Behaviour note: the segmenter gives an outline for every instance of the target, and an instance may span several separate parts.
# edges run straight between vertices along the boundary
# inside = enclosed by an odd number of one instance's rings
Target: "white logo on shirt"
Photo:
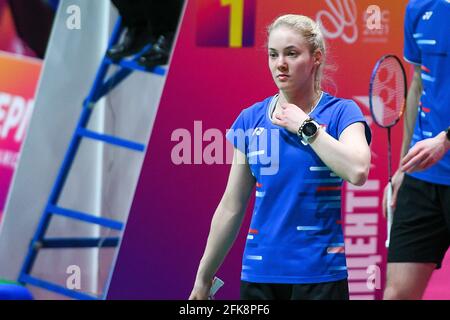
[[[431,17],[433,13],[433,11],[428,11],[422,16],[422,20],[429,20]]]
[[[257,136],[261,135],[261,134],[264,130],[264,128],[262,127],[259,127],[255,128],[252,134],[253,137],[256,133]]]

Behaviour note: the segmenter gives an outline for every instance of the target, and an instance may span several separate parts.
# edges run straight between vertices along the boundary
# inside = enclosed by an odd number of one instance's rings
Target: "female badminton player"
[[[214,276],[232,245],[239,231],[252,190],[256,187],[254,208],[242,261],[241,286],[240,293],[241,299],[335,299],[349,299],[344,242],[341,220],[341,186],[344,180],[355,185],[361,185],[366,181],[370,165],[370,130],[360,109],[353,101],[335,97],[321,90],[322,72],[325,64],[326,50],[323,36],[317,24],[309,17],[298,15],[285,15],[276,19],[268,28],[268,65],[278,92],[242,111],[227,134],[227,138],[234,146],[234,158],[225,192],[214,214],[205,250],[199,266],[190,299],[207,299]]]

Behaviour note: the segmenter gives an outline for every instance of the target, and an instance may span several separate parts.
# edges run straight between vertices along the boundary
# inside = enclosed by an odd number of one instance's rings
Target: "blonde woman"
[[[274,81],[278,89],[278,93],[242,111],[226,136],[235,147],[235,155],[225,192],[215,212],[205,250],[199,266],[190,299],[207,299],[214,276],[232,245],[239,231],[251,192],[256,186],[256,200],[243,258],[240,299],[348,299],[347,271],[341,222],[341,185],[344,180],[356,185],[361,185],[366,181],[370,165],[370,131],[359,108],[353,101],[337,98],[321,90],[321,80],[326,54],[324,39],[318,25],[308,17],[299,15],[285,15],[276,19],[268,28],[268,64]]]

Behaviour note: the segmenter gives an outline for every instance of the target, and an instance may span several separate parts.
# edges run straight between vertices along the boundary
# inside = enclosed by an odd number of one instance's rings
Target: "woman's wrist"
[[[438,137],[442,143],[446,151],[450,150],[450,141],[447,136],[447,131],[442,131],[438,136]]]
[[[321,133],[322,129],[322,126],[319,125],[317,129],[317,131],[314,136],[309,139],[308,142],[310,145],[314,143],[317,138]]]
[[[443,133],[444,142],[444,146],[446,150],[446,151],[450,150],[450,127],[448,127]]]

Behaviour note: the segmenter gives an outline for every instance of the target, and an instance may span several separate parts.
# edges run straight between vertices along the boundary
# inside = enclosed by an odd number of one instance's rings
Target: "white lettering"
[[[364,185],[359,187],[348,184],[345,194],[346,203],[345,224],[345,246],[347,257],[347,263],[349,278],[349,289],[351,299],[358,299],[371,300],[375,299],[375,289],[381,289],[381,273],[376,271],[377,264],[381,263],[382,259],[381,255],[378,255],[378,229],[379,215],[378,213],[380,201],[380,180],[368,180]],[[370,209],[369,213],[362,211]]]
[[[34,103],[33,99],[27,100],[24,97],[11,95],[0,91],[0,139],[8,139],[12,133],[14,136],[14,142],[20,143],[24,138],[27,126],[31,117]]]
[[[74,30],[74,29],[78,30],[81,29],[81,10],[79,6],[75,5],[71,5],[67,7],[66,12],[69,16],[66,20],[66,27],[70,30]]]
[[[367,29],[372,30],[382,29],[381,28],[381,10],[379,6],[375,5],[370,5],[367,9],[366,11],[369,16],[367,17],[366,21],[366,25]]]
[[[79,266],[75,265],[71,265],[67,267],[66,273],[71,275],[67,278],[66,283],[66,287],[69,289],[73,290],[75,289],[80,290],[81,288],[81,270]]]

